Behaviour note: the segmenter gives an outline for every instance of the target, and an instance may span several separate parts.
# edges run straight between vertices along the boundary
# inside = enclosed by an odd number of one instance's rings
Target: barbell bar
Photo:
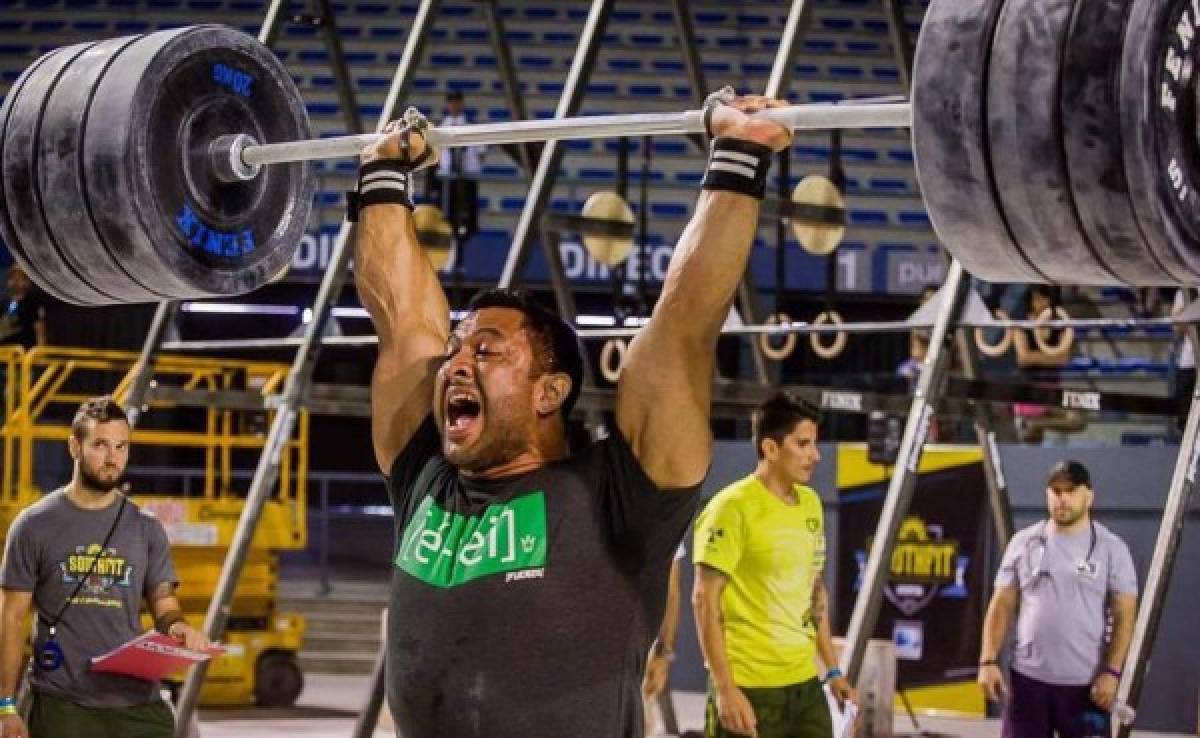
[[[573,118],[532,120],[433,127],[425,131],[426,140],[436,148],[513,144],[554,140],[577,140],[649,135],[654,136],[705,133],[704,110],[691,110],[677,113],[646,113],[582,116]],[[386,137],[381,132],[318,139],[260,144],[249,137],[229,137],[215,143],[212,154],[222,170],[243,179],[252,179],[263,165],[356,156]],[[844,102],[796,105],[764,110],[753,116],[771,120],[794,131],[845,128],[908,128],[911,122],[911,106],[907,103],[865,103]]]

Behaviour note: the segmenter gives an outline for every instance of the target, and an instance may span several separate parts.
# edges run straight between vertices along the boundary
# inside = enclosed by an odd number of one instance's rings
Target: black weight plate
[[[1197,149],[1197,63],[1200,59],[1200,45],[1197,41],[1200,25],[1194,0],[1131,0],[1122,51],[1120,115],[1125,164],[1134,211],[1148,243],[1159,252],[1172,249],[1188,270],[1190,278],[1179,282],[1195,286],[1200,280],[1200,182],[1200,156]]]
[[[0,235],[16,261],[33,281],[44,289],[43,282],[49,282],[27,255],[18,233],[15,231],[8,213],[8,206],[4,193],[4,187],[0,185]],[[5,143],[7,140],[7,126],[13,102],[19,95],[28,76],[50,57],[61,50],[55,50],[40,57],[27,67],[10,87],[0,108],[0,177],[2,173]]]
[[[89,48],[91,44],[81,44],[65,48],[48,59],[29,75],[18,97],[14,100],[7,126],[3,166],[5,198],[12,224],[30,261],[36,264],[46,281],[40,285],[54,296],[66,301],[82,305],[98,305],[116,302],[114,296],[95,285],[63,258],[49,230],[37,185],[39,177],[38,138],[46,101],[60,79],[63,71],[75,58]]]
[[[226,133],[247,133],[262,143],[311,138],[306,111],[290,75],[271,51],[244,33],[220,26],[197,26],[149,35],[123,52],[100,80],[88,118],[104,125],[89,125],[85,140],[87,184],[98,229],[110,243],[119,235],[141,240],[136,248],[156,250],[156,285],[169,285],[178,297],[220,296],[246,293],[265,283],[287,266],[301,239],[311,207],[316,182],[303,162],[268,166],[254,181],[229,184],[218,182],[211,169],[208,148],[213,139]],[[107,135],[106,129],[129,132],[120,138]]]
[[[1188,278],[1188,269],[1172,248],[1161,249],[1162,242],[1146,240],[1133,209],[1124,160],[1124,138],[1120,130],[1121,100],[1120,87],[1121,55],[1116,51],[1121,48],[1130,0],[1076,0],[1069,24],[1061,71],[1060,105],[1063,143],[1072,195],[1083,231],[1102,259],[1123,282],[1132,285],[1176,284]]]
[[[108,68],[120,52],[141,37],[129,36],[97,43],[75,58],[63,72],[59,81],[47,100],[39,135],[39,177],[40,199],[47,223],[63,258],[77,271],[123,303],[160,301],[171,296],[156,290],[153,284],[142,284],[137,281],[135,264],[148,255],[134,253],[129,247],[131,242],[125,239],[106,245],[94,225],[85,183],[83,141],[86,129],[87,113],[97,80]]]
[[[1122,284],[1084,238],[1070,193],[1063,150],[1058,100],[1058,82],[1067,23],[1073,0],[1006,0],[996,24],[988,72],[987,102],[988,138],[993,167],[993,178],[1007,224],[1024,254],[1054,283],[1102,285]]]
[[[986,138],[985,91],[992,32],[1004,0],[934,0],[929,6],[919,35],[913,69],[912,111],[912,136],[918,179],[932,223],[941,241],[970,274],[991,282],[1043,282],[1048,280],[1024,255],[1012,237],[1002,215],[990,174],[992,164]]]

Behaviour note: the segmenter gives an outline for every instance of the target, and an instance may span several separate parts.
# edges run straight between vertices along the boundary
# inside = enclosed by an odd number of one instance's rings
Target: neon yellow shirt
[[[708,504],[695,523],[694,560],[725,573],[730,579],[720,601],[727,655],[736,685],[750,687],[777,687],[804,682],[817,676],[816,630],[811,611],[813,584],[822,573],[825,561],[825,543],[822,502],[814,489],[796,484],[796,504],[788,505],[772,493],[753,474],[721,490]]]

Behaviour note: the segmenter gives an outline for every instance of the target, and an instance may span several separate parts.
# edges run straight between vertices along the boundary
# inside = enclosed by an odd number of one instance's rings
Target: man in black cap
[[[1049,518],[1017,532],[1007,546],[995,583],[995,590],[985,620],[978,681],[990,699],[1004,703],[1003,738],[1050,738],[1056,730],[1061,738],[1109,736],[1108,713],[1115,708],[1117,687],[1131,639],[1136,612],[1137,578],[1129,548],[1118,536],[1089,517],[1094,495],[1088,471],[1079,461],[1061,461],[1049,473],[1046,492]],[[1018,611],[1009,686],[997,663],[1011,624]]]

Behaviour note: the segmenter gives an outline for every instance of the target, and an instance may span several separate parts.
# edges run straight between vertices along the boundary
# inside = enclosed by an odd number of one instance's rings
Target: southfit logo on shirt
[[[396,566],[415,578],[438,587],[449,588],[489,575],[505,572],[507,581],[540,577],[546,560],[547,544],[544,493],[539,491],[506,502],[491,505],[478,516],[468,516],[445,510],[430,496],[426,497],[405,529],[395,561]]]

